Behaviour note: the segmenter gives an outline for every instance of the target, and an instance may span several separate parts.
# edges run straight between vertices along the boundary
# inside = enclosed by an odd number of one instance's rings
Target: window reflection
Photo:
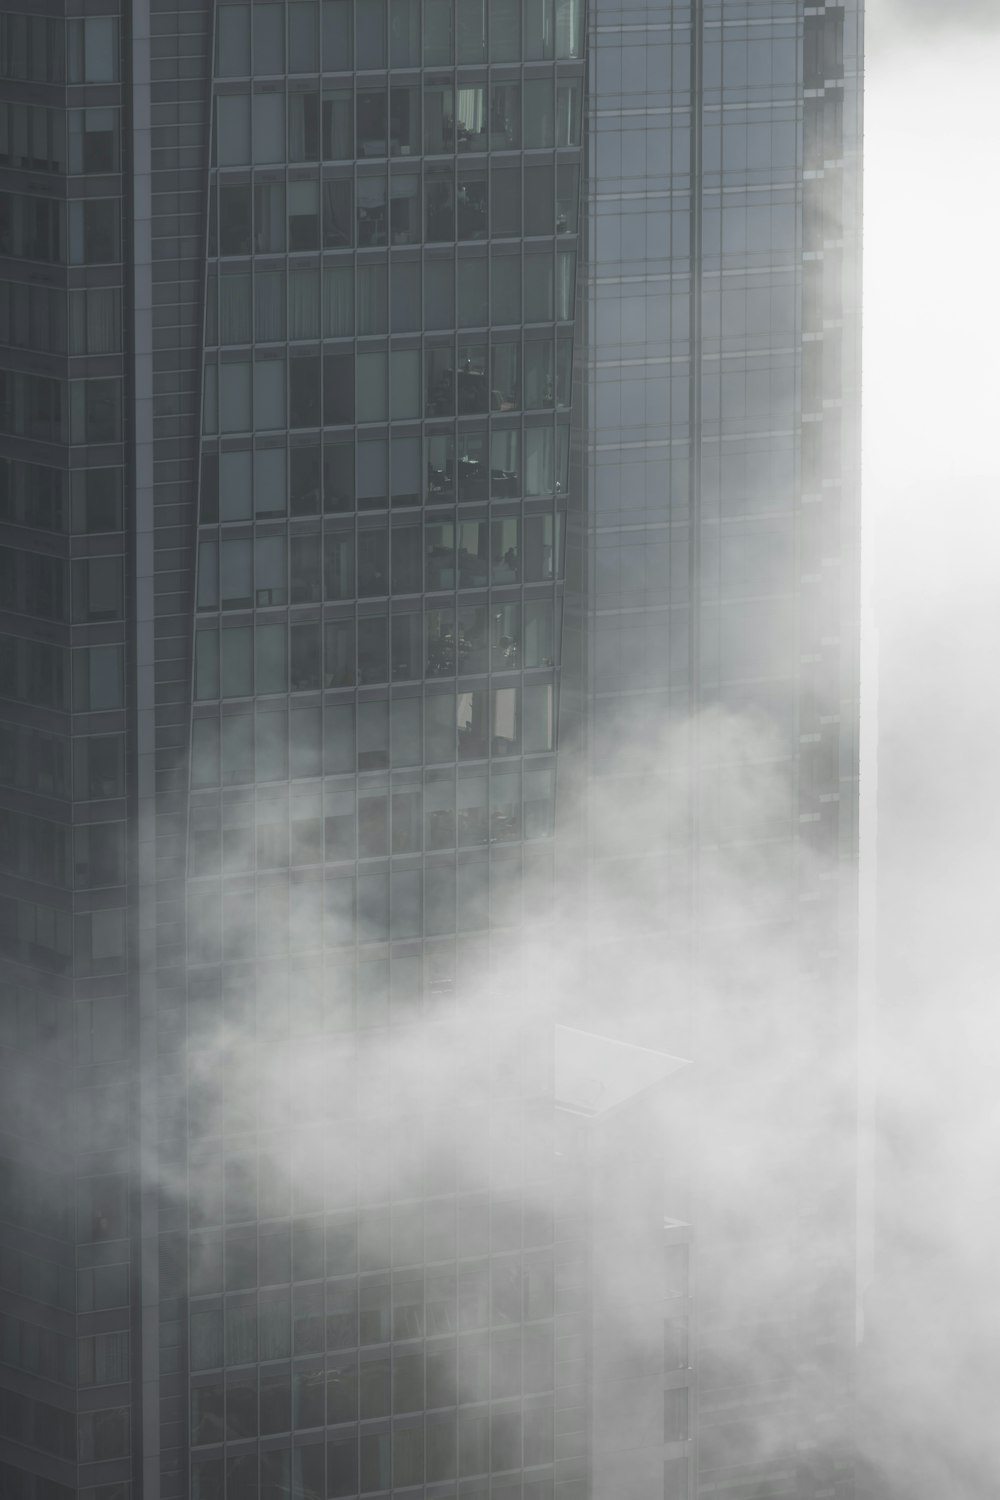
[[[458,572],[458,587],[463,588],[474,588],[485,587],[489,580],[489,523],[485,521],[461,522],[459,529]]]
[[[457,460],[458,500],[462,502],[487,499],[488,490],[487,434],[483,432],[463,433],[458,439]]]
[[[491,664],[493,671],[514,671],[521,665],[520,654],[520,628],[521,612],[519,604],[505,603],[494,606],[491,613]]]
[[[477,674],[487,671],[486,624],[487,612],[486,605],[460,609],[458,613],[458,634],[457,639],[458,661],[458,672],[468,674]]]
[[[492,583],[497,584],[512,584],[520,581],[521,566],[520,557],[520,522],[515,517],[492,521],[492,534],[491,550],[492,556]]]

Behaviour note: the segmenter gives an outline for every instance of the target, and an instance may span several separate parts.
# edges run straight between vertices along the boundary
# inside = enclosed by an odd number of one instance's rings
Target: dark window
[[[288,138],[289,162],[316,161],[320,158],[320,97],[318,92],[290,92],[288,99]]]
[[[384,682],[388,677],[387,638],[387,621],[384,616],[359,619],[357,625],[358,671],[357,681],[361,684]]]
[[[290,635],[290,678],[292,691],[316,690],[322,686],[322,667],[320,625],[317,621],[292,625]],[[315,539],[308,539],[312,542],[313,550],[318,555]]]
[[[123,575],[122,560],[118,555],[85,559],[73,563],[73,611],[75,620],[93,622],[121,619],[123,609]]]
[[[349,179],[332,179],[322,182],[323,211],[323,248],[342,248],[353,245],[352,184]]]
[[[101,469],[78,469],[72,477],[73,531],[121,531],[121,468]]]
[[[335,601],[354,597],[354,539],[353,532],[328,533],[324,538],[324,591],[326,599]]]
[[[219,240],[220,252],[223,256],[236,255],[249,255],[252,249],[251,184],[233,184],[222,182],[219,188]]]
[[[521,197],[520,170],[518,166],[497,165],[492,169],[491,188],[492,233],[494,237],[508,237],[521,235]]]
[[[75,200],[69,204],[69,243],[70,261],[74,264],[111,263],[120,259],[120,208],[117,200],[100,199],[96,200]]]
[[[321,414],[320,379],[320,360],[318,355],[293,357],[290,362],[290,428],[319,427]]]
[[[324,425],[341,425],[354,423],[354,401],[355,379],[354,360],[350,354],[329,354],[323,358],[323,377]]]
[[[318,445],[306,448],[292,448],[290,459],[290,511],[293,516],[317,514],[321,508],[321,465],[320,450]],[[295,361],[291,365],[294,372]]]
[[[285,250],[285,188],[283,183],[265,183],[256,185],[254,189],[254,247],[258,253],[267,253]]]
[[[322,596],[320,581],[320,560],[321,556],[318,535],[292,536],[290,544],[291,566],[291,603],[296,604],[319,602]]]
[[[386,67],[386,9],[385,0],[356,0],[356,65],[358,69],[377,69]]]
[[[446,242],[455,239],[455,197],[453,173],[448,169],[428,168],[425,173],[425,237],[427,242]]]
[[[326,442],[323,448],[323,474],[324,510],[328,513],[353,511],[355,507],[355,480],[354,447],[353,442]]]
[[[387,536],[384,529],[360,531],[358,537],[358,596],[363,598],[388,594]]]

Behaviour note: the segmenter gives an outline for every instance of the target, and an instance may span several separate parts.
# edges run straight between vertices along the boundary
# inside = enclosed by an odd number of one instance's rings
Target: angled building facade
[[[803,1276],[792,1315],[752,1316],[723,1297],[735,1230],[698,1191],[692,1123],[712,1111],[711,1061],[747,1016],[738,984],[665,982],[723,948],[743,953],[777,930],[813,1007],[813,1053],[850,1061],[856,789],[856,462],[860,5],[443,0],[2,0],[0,7],[0,1030],[0,1491],[14,1500],[245,1500],[409,1494],[436,1500],[651,1500],[848,1495],[851,1191],[847,1167],[796,1226]],[[604,809],[641,808],[650,746],[670,777],[722,785],[732,766],[708,732],[674,734],[717,713],[768,724],[767,766],[793,797],[765,834],[769,912],[722,923],[709,880],[728,839],[700,793],[641,837],[608,842]]]

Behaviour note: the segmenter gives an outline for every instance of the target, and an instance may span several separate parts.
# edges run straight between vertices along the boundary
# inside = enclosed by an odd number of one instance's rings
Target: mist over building
[[[851,1493],[851,1355],[855,1329],[852,1115],[857,809],[857,541],[859,4],[440,0],[0,0],[0,1272],[0,1493],[12,1500],[300,1500],[397,1493],[435,1500],[845,1500]]]

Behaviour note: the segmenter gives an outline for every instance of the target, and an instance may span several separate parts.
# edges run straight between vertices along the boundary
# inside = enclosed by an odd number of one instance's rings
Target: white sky
[[[867,1310],[882,1341],[873,1389],[884,1428],[875,1448],[893,1472],[887,1493],[918,1500],[945,1495],[977,1500],[1000,1493],[995,1444],[1000,1305],[995,1283],[1000,1237],[996,1190],[1000,1145],[1000,443],[1000,194],[997,187],[1000,158],[1000,3],[959,25],[949,0],[936,0],[940,25],[902,24],[902,0],[895,0],[894,26],[883,1],[868,59],[865,256],[865,708],[863,863],[869,877],[866,914],[873,931],[876,725],[878,802],[877,1071],[882,1130],[874,1199],[879,1226],[876,1293]]]

